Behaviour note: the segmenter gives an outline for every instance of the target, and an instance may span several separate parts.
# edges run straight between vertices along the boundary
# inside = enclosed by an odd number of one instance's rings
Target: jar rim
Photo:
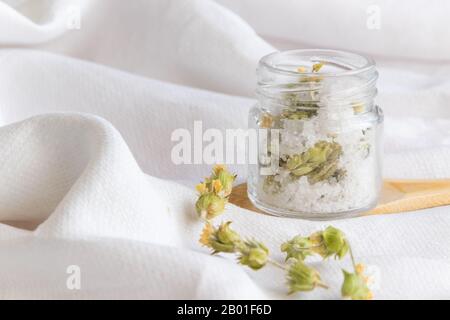
[[[370,57],[352,52],[328,49],[294,49],[296,50],[277,51],[260,58],[259,65],[266,68],[272,72],[287,75],[296,76],[300,75],[304,76],[319,75],[325,77],[330,77],[351,76],[370,71],[375,69],[375,61]],[[310,62],[322,62],[334,64],[338,64],[342,67],[348,68],[346,69],[335,72],[320,72],[304,71],[291,70],[283,68],[276,64],[274,60],[289,56],[306,57],[310,57]],[[355,65],[350,63],[351,60],[357,60],[358,58],[361,62],[360,65]],[[344,59],[348,59],[350,61],[340,61],[339,58]],[[329,61],[332,59],[338,59],[338,61]]]

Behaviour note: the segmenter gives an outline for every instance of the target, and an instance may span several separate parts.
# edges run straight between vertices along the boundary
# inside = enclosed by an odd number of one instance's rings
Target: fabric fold
[[[97,117],[79,114],[56,114],[35,117],[0,129],[0,141],[8,147],[0,151],[1,178],[4,182],[0,195],[1,210],[0,221],[30,221],[38,224],[33,235],[44,237],[78,238],[91,237],[104,237],[151,241],[157,243],[174,244],[179,237],[168,228],[160,228],[169,225],[168,206],[165,202],[165,196],[158,188],[158,179],[144,176],[119,133],[107,122]]]

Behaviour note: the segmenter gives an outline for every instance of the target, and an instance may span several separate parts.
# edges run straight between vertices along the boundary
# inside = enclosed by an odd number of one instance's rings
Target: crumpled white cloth
[[[197,218],[193,206],[196,196],[192,187],[186,188],[175,179],[192,186],[211,170],[209,165],[174,165],[171,160],[171,133],[178,128],[192,129],[194,120],[202,120],[205,128],[246,128],[248,109],[253,105],[254,71],[258,58],[274,49],[255,33],[250,26],[229,10],[207,0],[100,1],[8,1],[0,3],[0,182],[0,298],[271,298],[286,298],[283,272],[271,267],[255,272],[239,267],[231,257],[211,256],[197,243],[202,224]],[[279,244],[297,234],[307,234],[331,223],[348,233],[357,260],[369,264],[378,276],[375,298],[450,298],[450,219],[448,206],[408,213],[325,222],[316,222],[276,218],[247,211],[230,205],[226,214],[216,219],[218,223],[229,218],[242,235],[264,240],[280,261]],[[437,74],[417,63],[412,71],[387,59],[380,66],[379,103],[386,112],[386,138],[385,177],[444,178],[450,176],[449,65],[444,64]],[[340,298],[341,267],[350,268],[349,262],[317,265],[330,289],[295,295],[288,298]],[[67,267],[77,265],[81,272],[81,290],[69,290]],[[78,7],[81,13],[81,29],[67,29],[67,12],[72,14]],[[244,180],[245,166],[230,166]],[[304,1],[302,10],[309,11],[317,1]],[[446,43],[436,41],[440,53],[447,52]],[[408,56],[418,52],[416,43],[411,45]],[[324,38],[321,43],[323,47],[336,45]],[[241,5],[257,11],[257,7],[243,1]],[[272,22],[275,29],[284,34],[280,23]],[[437,29],[442,20],[427,21]],[[385,55],[397,56],[398,52],[386,50]],[[369,44],[364,50],[377,54]],[[421,1],[407,1],[418,7]],[[422,15],[432,14],[433,6]]]
[[[350,0],[345,2],[329,0],[305,1],[280,0],[276,1],[266,0],[217,0],[217,2],[230,8],[251,24],[259,34],[278,42],[287,42],[292,44],[313,47],[329,47],[369,53],[376,56],[393,57],[403,59],[418,59],[430,61],[449,60],[450,48],[448,41],[450,34],[447,21],[450,8],[450,3],[438,0],[401,0],[394,3],[388,0]]]

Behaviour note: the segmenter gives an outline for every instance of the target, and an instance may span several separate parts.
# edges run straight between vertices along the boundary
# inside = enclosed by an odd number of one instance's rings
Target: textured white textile
[[[246,128],[248,110],[254,103],[255,68],[259,58],[275,49],[256,34],[251,27],[228,9],[208,0],[107,0],[71,1],[9,0],[0,3],[0,166],[0,298],[286,298],[282,272],[271,267],[255,272],[236,265],[232,258],[210,255],[197,242],[202,225],[193,209],[196,193],[173,180],[193,185],[211,170],[209,165],[174,165],[171,160],[171,133],[178,128],[192,129],[195,120],[202,120],[204,128]],[[348,12],[332,5],[332,1],[279,1],[280,7],[269,1],[218,1],[248,18],[259,33],[269,37],[299,39],[298,46],[306,46],[302,41],[323,47],[341,47],[387,57],[380,60],[379,103],[385,111],[386,150],[384,173],[386,177],[419,178],[450,178],[450,62],[435,62],[449,55],[447,19],[441,19],[434,1],[397,1],[399,7],[385,8],[387,22],[383,46],[375,46],[357,31],[352,35],[351,21],[345,22],[345,15],[328,22],[322,18],[321,26],[339,25],[348,38],[339,42],[332,35],[320,37],[319,43],[310,42],[324,30],[315,24],[315,7],[321,2],[321,9]],[[376,298],[450,298],[450,215],[448,206],[415,212],[329,222],[348,233],[358,260],[372,266],[378,271],[380,280]],[[216,222],[231,218],[234,227],[244,235],[264,239],[277,259],[282,259],[278,247],[281,242],[299,233],[307,234],[330,223],[276,218],[254,213],[231,206]],[[419,33],[426,35],[412,44],[414,30],[404,29],[406,41],[398,42],[397,24],[388,19],[395,10],[407,5],[420,10],[428,28]],[[342,277],[339,264],[332,262],[319,268],[324,281],[333,288],[288,297],[338,299]],[[66,268],[75,264],[81,268],[81,290],[68,290]],[[257,12],[264,18],[269,12],[281,19],[280,8],[291,8],[285,19],[267,21],[273,29],[257,19]],[[68,20],[79,8],[81,12],[80,29],[68,29]],[[390,58],[420,58],[429,62],[408,61],[413,70]],[[243,179],[246,173],[245,166],[230,166]],[[295,29],[295,34],[285,30],[284,22]],[[298,22],[289,15],[300,11]],[[312,27],[302,33],[307,19]]]

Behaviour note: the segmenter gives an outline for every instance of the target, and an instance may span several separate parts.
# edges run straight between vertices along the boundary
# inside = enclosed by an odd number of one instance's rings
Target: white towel
[[[255,272],[237,265],[232,257],[212,256],[197,243],[202,224],[197,218],[193,207],[196,197],[193,187],[210,169],[209,165],[174,165],[171,160],[171,133],[178,128],[192,129],[195,120],[202,120],[205,128],[246,128],[248,110],[256,102],[252,97],[257,59],[274,49],[235,14],[211,1],[154,0],[133,2],[92,0],[88,1],[7,1],[0,6],[0,175],[0,298],[287,298],[283,273],[271,267]],[[264,240],[277,260],[282,260],[278,244],[297,234],[306,234],[331,224],[343,229],[350,238],[357,260],[371,265],[379,276],[379,287],[375,292],[375,298],[450,298],[450,216],[446,207],[396,215],[359,218],[326,223],[277,218],[254,213],[229,205],[226,214],[215,221],[233,220],[233,226],[244,235]],[[386,66],[381,70],[379,103],[386,111],[386,150],[385,175],[391,177],[450,177],[450,141],[448,103],[450,77],[444,72],[436,76]],[[338,298],[342,276],[338,262],[317,266],[331,289],[290,296],[291,299]],[[70,287],[71,266],[80,267],[80,289]],[[230,166],[244,180],[246,172],[245,166]],[[172,180],[181,180],[193,186],[187,188]],[[75,13],[81,12],[79,30]]]

